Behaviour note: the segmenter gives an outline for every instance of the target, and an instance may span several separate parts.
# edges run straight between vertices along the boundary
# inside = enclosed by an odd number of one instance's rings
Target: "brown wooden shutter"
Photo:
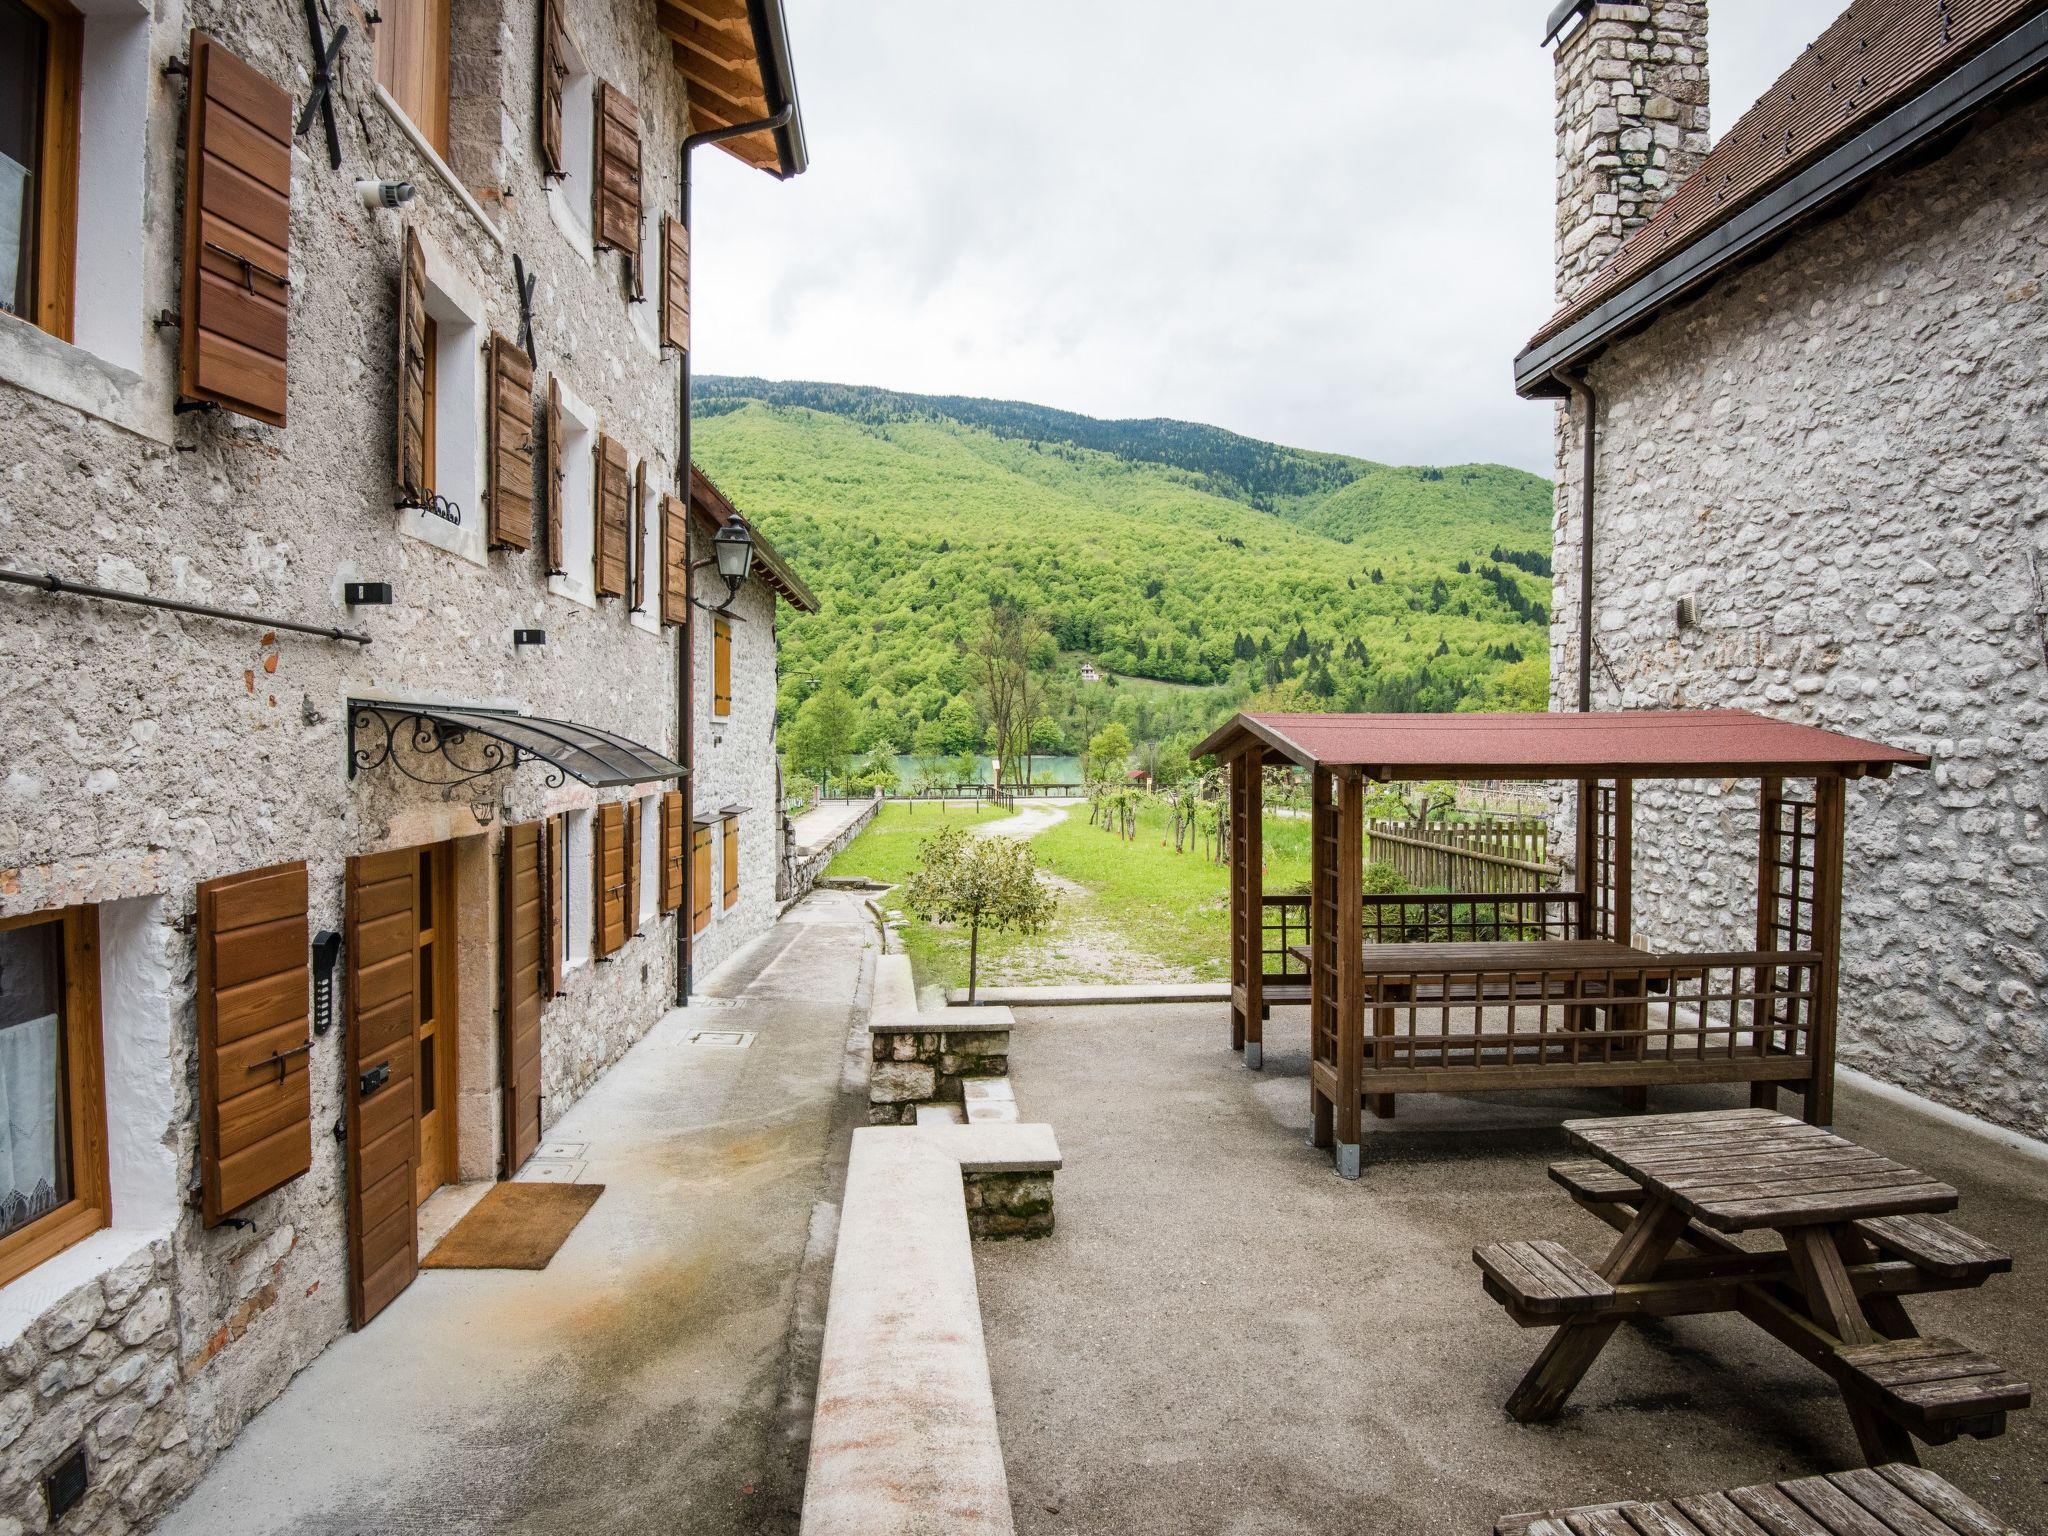
[[[626,552],[629,523],[628,502],[630,491],[627,454],[623,444],[608,436],[600,436],[597,452],[595,527],[595,591],[598,596],[624,596],[626,589]]]
[[[684,839],[684,817],[682,794],[676,790],[663,793],[660,805],[662,865],[661,874],[660,907],[663,913],[679,911],[683,901]]]
[[[599,805],[594,821],[593,852],[594,878],[593,955],[607,957],[622,948],[626,937],[624,891],[625,874],[624,837],[624,807],[616,801]]]
[[[597,142],[593,224],[596,245],[618,249],[637,261],[640,253],[640,224],[642,208],[642,152],[637,105],[609,83],[599,83],[595,105]]]
[[[641,856],[642,800],[636,798],[625,805],[624,858],[625,931],[630,936],[640,932],[639,911],[642,879]]]
[[[542,847],[543,860],[542,903],[546,994],[551,997],[562,995],[564,936],[563,824],[559,816],[546,818]]]
[[[568,71],[568,49],[561,0],[542,0],[539,81],[539,134],[542,163],[545,174],[560,178],[566,174],[563,153],[563,90]]]
[[[411,849],[350,858],[346,886],[345,954],[348,958],[347,1075],[344,1084],[352,1326],[362,1328],[411,1283],[417,1272],[416,1178],[418,1109],[415,1046],[418,1011],[418,853]]]
[[[501,1092],[504,1123],[504,1177],[514,1175],[538,1147],[541,1135],[541,1049],[540,1016],[545,1001],[546,971],[542,890],[544,873],[543,824],[534,822],[506,827],[502,853],[501,888],[501,996],[500,1000]]]
[[[281,427],[286,421],[292,116],[291,96],[201,30],[191,36],[178,392],[184,400],[212,403],[230,411]]]
[[[735,905],[738,899],[740,883],[739,862],[738,818],[733,816],[724,817],[722,826],[723,906],[728,909]]]
[[[307,866],[294,862],[203,882],[197,892],[200,1165],[203,1221],[207,1227],[310,1169],[311,1136]]]
[[[688,572],[687,509],[680,498],[664,492],[660,512],[662,585],[661,590],[661,619],[664,624],[685,625],[688,621]]]
[[[533,365],[522,349],[495,332],[489,344],[488,472],[489,538],[495,548],[530,549],[533,537],[534,433]]]
[[[629,547],[631,610],[637,614],[646,610],[647,575],[646,543],[649,489],[647,462],[644,458],[636,465],[632,513],[632,531]]]
[[[711,855],[712,829],[709,824],[697,824],[693,830],[691,879],[692,911],[692,933],[702,933],[709,925],[713,911]]]
[[[399,505],[418,505],[430,491],[428,426],[429,398],[428,388],[429,348],[424,251],[411,224],[404,228],[398,307],[397,487]]]
[[[663,262],[660,344],[688,351],[690,344],[689,245],[689,230],[678,219],[664,214],[662,222]]]
[[[548,575],[560,575],[565,573],[565,542],[563,496],[564,481],[562,407],[559,381],[552,375],[549,380],[544,420],[545,449],[544,488],[545,493],[546,543],[545,555]]]
[[[718,618],[714,627],[714,688],[713,715],[722,717],[730,714],[732,702],[732,677],[731,628],[728,619]]]

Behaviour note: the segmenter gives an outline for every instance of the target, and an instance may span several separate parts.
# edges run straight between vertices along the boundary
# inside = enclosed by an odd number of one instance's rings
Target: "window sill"
[[[103,360],[95,354],[53,336],[15,316],[0,313],[0,380],[159,444],[172,444],[172,399],[158,396],[143,376]]]
[[[550,575],[547,580],[550,595],[560,596],[594,611],[597,605],[593,586],[568,577]]]
[[[0,1288],[0,1349],[10,1345],[40,1318],[72,1292],[121,1266],[153,1243],[169,1237],[169,1231],[114,1227],[104,1228],[66,1248]]]
[[[549,182],[546,198],[552,220],[575,254],[588,266],[595,267],[595,252],[591,229],[577,218],[563,189],[566,183],[558,178]]]
[[[373,82],[374,96],[390,118],[396,123],[425,162],[500,248],[506,245],[506,236],[396,101],[382,85]]]

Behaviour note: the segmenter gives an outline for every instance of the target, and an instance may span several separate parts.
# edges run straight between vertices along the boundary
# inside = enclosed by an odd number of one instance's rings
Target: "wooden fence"
[[[1420,824],[1408,821],[1386,820],[1367,822],[1368,859],[1391,867],[1410,888],[1485,893],[1520,891],[1553,883],[1560,872],[1549,858],[1547,822],[1540,818],[1493,818],[1481,821]]]

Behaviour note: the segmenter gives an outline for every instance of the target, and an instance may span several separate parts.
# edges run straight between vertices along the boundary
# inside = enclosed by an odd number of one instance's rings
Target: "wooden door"
[[[540,1015],[548,988],[543,915],[543,824],[536,822],[506,828],[501,875],[501,1064],[506,1178],[516,1174],[538,1146],[541,1136],[541,1068]]]
[[[415,849],[350,858],[346,891],[345,946],[347,977],[346,1179],[349,1204],[350,1301],[352,1326],[362,1327],[411,1283],[417,1271],[416,1183],[417,1115],[415,1032],[418,1014],[419,855]]]
[[[456,952],[455,911],[451,890],[452,846],[443,844],[417,850],[418,924],[415,937],[418,1003],[415,1036],[418,1088],[418,1148],[415,1201],[422,1204],[436,1189],[453,1178],[456,1146],[458,1011],[453,960]]]

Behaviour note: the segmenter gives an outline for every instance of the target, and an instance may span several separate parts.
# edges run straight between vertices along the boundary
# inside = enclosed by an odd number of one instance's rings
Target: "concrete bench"
[[[879,1533],[944,1532],[965,1536],[1012,1536],[1014,1528],[983,1335],[965,1191],[968,1181],[1000,1178],[1049,1180],[1062,1163],[1050,1126],[986,1124],[955,1126],[886,1126],[857,1130],[853,1136],[822,1350],[801,1527],[804,1536],[875,1536]]]

